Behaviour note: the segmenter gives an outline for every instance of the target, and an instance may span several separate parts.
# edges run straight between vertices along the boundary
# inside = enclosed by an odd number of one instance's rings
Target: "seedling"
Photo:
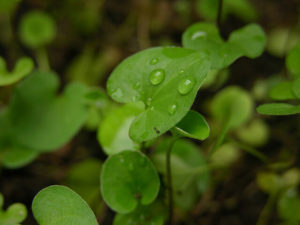
[[[27,215],[27,210],[25,206],[23,204],[19,203],[15,203],[8,207],[6,211],[5,212],[2,208],[4,203],[4,199],[1,193],[0,196],[0,224],[3,225],[18,225],[26,219]]]

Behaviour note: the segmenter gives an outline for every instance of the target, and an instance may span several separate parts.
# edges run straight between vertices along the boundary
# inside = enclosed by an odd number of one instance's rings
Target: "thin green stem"
[[[47,53],[46,49],[44,48],[40,48],[36,50],[36,56],[39,69],[43,71],[49,71],[50,69],[49,59]]]
[[[226,136],[229,130],[230,126],[230,119],[227,119],[225,123],[222,128],[221,132],[217,139],[215,144],[209,153],[208,157],[210,158],[215,152],[222,144],[223,143]]]
[[[277,197],[279,192],[278,191],[274,191],[274,192],[270,194],[266,204],[261,212],[258,220],[256,225],[267,225],[274,206],[276,202]]]
[[[175,143],[179,138],[180,137],[174,136],[173,137],[171,141],[167,150],[166,157],[166,172],[167,182],[168,198],[169,216],[168,220],[168,224],[171,225],[173,224],[173,210],[174,206],[173,199],[173,185],[172,181],[171,164],[171,152],[173,147]]]

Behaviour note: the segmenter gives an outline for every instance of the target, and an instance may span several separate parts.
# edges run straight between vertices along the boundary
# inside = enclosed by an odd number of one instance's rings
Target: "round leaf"
[[[131,151],[122,151],[120,153],[110,156],[106,162],[104,163],[101,175],[101,189],[103,198],[110,208],[120,213],[128,213],[134,211],[139,203],[143,205],[147,205],[154,201],[158,193],[160,184],[158,175],[149,159],[144,155],[139,152]]]
[[[23,43],[29,47],[34,48],[42,47],[43,46],[52,42],[55,37],[56,33],[56,28],[55,21],[47,14],[43,12],[39,11],[31,11],[24,16],[21,21],[20,28],[20,36]]]
[[[228,122],[230,127],[234,128],[244,123],[251,117],[253,109],[253,101],[250,95],[244,90],[238,87],[234,86],[230,86],[220,91],[214,98],[211,103],[211,109],[213,116],[224,123]]]
[[[133,150],[137,150],[140,148],[140,144],[135,142],[130,139],[129,134],[129,129],[132,122],[138,114],[139,115],[144,109],[144,105],[140,102],[138,103],[130,103],[123,106],[112,111],[103,121],[99,127],[98,134],[98,138],[99,142],[104,150],[106,154],[110,155],[129,149]]]
[[[12,84],[18,81],[27,75],[31,72],[34,66],[34,64],[33,62],[30,58],[24,57],[18,60],[12,72],[7,71],[6,64],[3,58],[1,56],[0,58],[0,86],[3,86]]]
[[[173,130],[174,132],[186,137],[192,138],[200,140],[204,140],[209,136],[210,130],[209,126],[204,117],[196,111],[190,110],[184,118],[175,126]]]
[[[96,218],[92,211],[84,200],[77,194],[70,189],[64,186],[53,185],[46,188],[40,191],[35,197],[32,204],[32,210],[35,218],[39,224],[44,225],[62,224],[67,225],[98,225]]]
[[[132,139],[139,142],[150,140],[162,134],[174,126],[185,116],[192,104],[196,95],[208,72],[210,64],[204,55],[193,50],[175,47],[160,47],[156,48],[151,48],[140,52],[126,59],[114,70],[109,79],[107,85],[109,95],[115,100],[123,103],[139,101],[143,101],[146,106],[146,110],[137,117],[132,124],[129,132]]]
[[[297,106],[289,104],[283,103],[271,103],[267,104],[264,104],[257,107],[257,111],[261,114],[266,115],[291,115],[300,113],[300,105]]]

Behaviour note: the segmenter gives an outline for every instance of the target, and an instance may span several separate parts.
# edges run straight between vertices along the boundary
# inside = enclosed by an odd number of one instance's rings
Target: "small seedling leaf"
[[[104,163],[101,175],[101,189],[103,198],[110,208],[119,213],[128,213],[132,212],[137,208],[138,204],[147,205],[153,202],[158,194],[160,183],[158,175],[150,160],[146,156],[139,152],[133,151],[122,151],[120,153],[110,156],[106,162]]]
[[[297,106],[285,103],[270,103],[261,105],[257,108],[258,113],[265,115],[291,115],[300,113],[300,105]]]

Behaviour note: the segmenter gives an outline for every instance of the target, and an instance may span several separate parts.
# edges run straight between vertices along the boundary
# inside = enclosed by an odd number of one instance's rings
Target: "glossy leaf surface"
[[[191,110],[190,110],[182,120],[175,126],[173,131],[178,134],[186,137],[200,140],[204,140],[209,136],[210,130],[209,126],[204,117],[199,113],[195,111]]]
[[[160,183],[157,173],[150,160],[146,156],[139,152],[133,151],[122,151],[120,153],[110,156],[106,162],[104,163],[101,175],[101,189],[103,198],[110,208],[120,213],[128,213],[135,210],[139,203],[143,205],[147,205],[153,202],[158,194]]]
[[[124,103],[139,101],[143,101],[146,106],[146,110],[135,119],[130,128],[130,137],[138,142],[150,140],[162,134],[177,124],[183,118],[190,108],[199,89],[205,78],[210,66],[206,56],[193,50],[175,47],[159,47],[157,48],[151,48],[140,52],[126,59],[114,70],[109,79],[107,85],[109,95],[116,101]]]
[[[80,196],[70,189],[64,186],[54,185],[46,188],[40,191],[35,197],[32,204],[32,210],[35,218],[38,222],[41,225],[98,225],[97,219],[87,204]]]

